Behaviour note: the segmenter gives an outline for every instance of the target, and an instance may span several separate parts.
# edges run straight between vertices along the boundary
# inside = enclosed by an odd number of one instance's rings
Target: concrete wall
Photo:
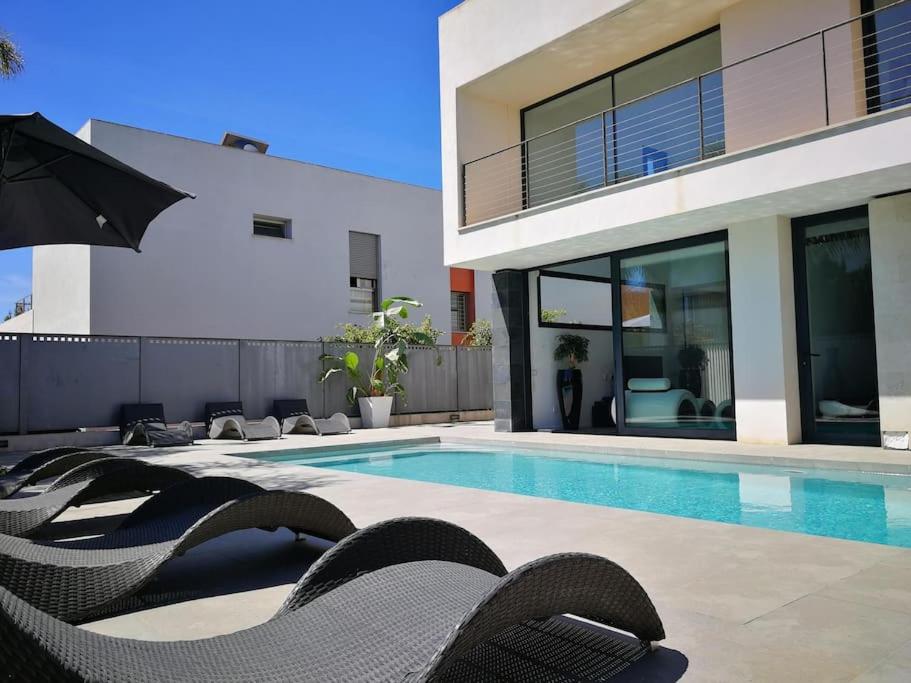
[[[824,175],[856,176],[889,166],[897,131],[883,128],[881,134],[845,132],[842,141],[805,140],[829,147],[840,163],[831,166],[820,159],[829,155],[821,149],[800,149],[799,138],[788,143],[795,152],[749,160],[750,171],[741,177],[727,169],[705,173],[706,184],[685,181],[686,171],[677,171],[520,212],[521,205],[520,154],[510,151],[465,168],[471,194],[468,207],[462,207],[462,164],[519,142],[521,108],[715,25],[721,25],[723,64],[729,64],[860,14],[859,0],[708,0],[692,3],[664,0],[552,3],[511,0],[470,0],[440,19],[441,113],[443,169],[444,250],[446,264],[487,269],[526,268],[542,263],[690,235],[732,222],[750,220],[774,214],[801,215],[857,205],[874,195],[906,188],[905,168],[900,178],[869,177],[828,186]],[[725,73],[725,120],[728,153],[812,131],[826,126],[821,40],[816,38],[731,69]],[[844,123],[865,114],[859,21],[827,33],[826,48],[830,124]],[[763,198],[752,207],[729,205],[757,189],[759,195],[801,193],[802,197]],[[685,215],[703,200],[719,209],[690,220]],[[870,138],[859,149],[835,151],[849,136]],[[460,230],[463,209],[467,209],[468,229]],[[498,221],[470,226],[495,215],[504,217]],[[905,149],[902,164],[910,160]]]
[[[575,334],[589,338],[589,361],[578,365],[583,374],[583,396],[580,423],[582,429],[591,427],[591,411],[593,403],[607,394],[613,394],[610,384],[614,361],[611,330],[586,330],[543,327],[538,326],[537,270],[529,273],[529,338],[533,416],[533,426],[537,429],[561,429],[562,425],[556,391],[556,370],[568,367],[562,362],[557,362],[552,357],[557,344],[557,337],[563,334]]]
[[[93,248],[85,245],[56,245],[34,248],[32,252],[33,310],[33,330],[38,332],[80,334],[91,333],[91,257]]]
[[[826,89],[823,74],[822,38],[815,37],[727,69],[723,72],[726,150],[730,152],[826,126]],[[722,63],[728,65],[859,15],[859,0],[745,0],[721,11]],[[826,61],[829,79],[827,91],[840,93],[831,120],[841,121],[863,113],[855,111],[853,100],[862,87],[862,74],[858,36],[860,21],[851,26],[830,33],[826,40]]]
[[[84,133],[91,143],[154,177],[197,194],[197,199],[180,201],[153,222],[138,254],[123,249],[46,247],[36,249],[34,275],[37,330],[105,334],[278,339],[312,339],[336,333],[338,322],[370,323],[369,316],[349,314],[348,230],[380,234],[381,258],[380,295],[411,294],[425,304],[417,317],[430,314],[436,327],[445,331],[441,343],[449,343],[449,274],[443,265],[439,191],[99,121],[91,121]],[[253,214],[291,219],[291,240],[252,235]]]
[[[897,442],[884,438],[884,445],[908,446],[907,435],[911,430],[911,192],[900,195],[874,200],[869,204],[869,214],[879,391],[881,428],[884,432],[898,432]]]
[[[790,444],[801,440],[799,386],[798,381],[793,269],[790,222],[786,217],[774,216],[728,226],[729,250],[731,317],[738,441],[749,443]]]

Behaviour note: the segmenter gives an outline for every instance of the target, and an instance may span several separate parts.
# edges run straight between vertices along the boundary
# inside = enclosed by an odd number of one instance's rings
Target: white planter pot
[[[362,428],[384,428],[389,426],[390,416],[394,398],[390,396],[383,396],[381,397],[358,398],[358,402],[362,421]]]

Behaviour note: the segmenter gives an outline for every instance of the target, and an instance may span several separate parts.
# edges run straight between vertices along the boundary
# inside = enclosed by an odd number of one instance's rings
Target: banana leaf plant
[[[372,325],[378,332],[374,346],[372,361],[367,368],[362,366],[359,356],[354,351],[348,351],[342,355],[322,354],[319,359],[327,366],[319,380],[321,384],[334,374],[344,373],[352,384],[346,395],[348,401],[353,405],[359,397],[401,396],[404,401],[406,392],[399,379],[408,371],[408,351],[411,345],[402,330],[399,321],[408,319],[410,307],[417,308],[423,304],[409,297],[397,296],[383,300],[378,311],[373,313]],[[419,345],[436,348],[434,336],[411,329],[409,337]],[[438,351],[437,364],[443,362]]]

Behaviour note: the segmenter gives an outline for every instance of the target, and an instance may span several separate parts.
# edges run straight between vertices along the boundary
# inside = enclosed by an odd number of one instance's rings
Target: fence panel
[[[346,397],[346,393],[351,384],[343,373],[335,373],[324,385],[324,411],[327,416],[335,412],[342,412],[350,416],[359,415],[357,407],[349,404]],[[326,343],[325,352],[329,354],[341,356],[348,351],[354,351],[358,356],[361,368],[365,376],[369,373],[369,365],[373,360],[374,346],[369,344]]]
[[[311,414],[318,417],[324,415],[323,387],[318,382],[321,365],[319,357],[322,352],[322,344],[318,342],[248,341],[240,341],[239,353],[240,373],[240,393],[247,416],[256,419],[272,414],[274,399],[306,398]]]
[[[19,404],[20,350],[20,335],[11,335],[5,334],[0,336],[0,386],[2,390],[0,394],[0,433],[14,433],[18,431],[19,425]]]
[[[120,406],[124,403],[133,403],[139,399],[139,360],[140,348],[139,339],[134,337],[69,336],[40,335],[32,337],[29,348],[28,365],[23,377],[21,391],[25,392],[27,403],[27,430],[31,432],[70,429],[81,427],[105,427],[119,424]]]
[[[458,409],[463,410],[488,410],[492,408],[493,401],[492,392],[492,353],[490,347],[458,347]]]
[[[163,402],[168,421],[204,421],[206,402],[239,400],[238,340],[158,338],[149,337],[141,340],[142,363],[141,374],[142,402]]]
[[[401,379],[407,394],[407,404],[400,399],[396,400],[395,409],[397,413],[447,412],[457,410],[457,400],[456,349],[450,345],[436,350],[428,348],[415,348],[408,351],[409,371]]]

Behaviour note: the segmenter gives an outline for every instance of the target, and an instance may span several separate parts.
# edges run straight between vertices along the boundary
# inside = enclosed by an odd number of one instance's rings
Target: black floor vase
[[[581,369],[563,369],[557,371],[556,385],[557,383],[558,402],[564,430],[578,430],[580,420],[583,385]]]

